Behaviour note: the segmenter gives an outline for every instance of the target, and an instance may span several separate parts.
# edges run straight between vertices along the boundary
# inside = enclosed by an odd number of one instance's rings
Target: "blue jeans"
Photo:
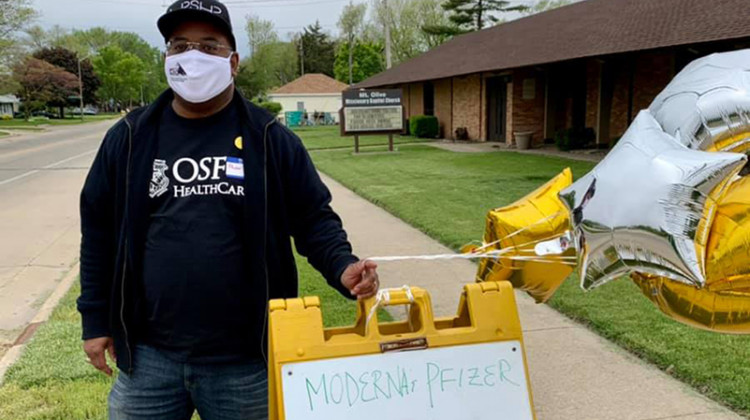
[[[259,420],[268,418],[268,389],[266,365],[261,361],[236,364],[205,364],[179,363],[165,356],[162,351],[149,346],[137,345],[134,349],[134,368],[131,375],[120,372],[109,395],[109,420],[189,420],[196,408],[202,420]]]

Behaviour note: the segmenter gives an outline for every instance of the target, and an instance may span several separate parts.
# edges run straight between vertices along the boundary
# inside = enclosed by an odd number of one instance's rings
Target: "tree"
[[[355,42],[354,48],[350,50],[348,43],[341,43],[339,46],[334,67],[336,79],[345,82],[350,79],[350,84],[357,83],[385,70],[385,64],[383,60],[383,44],[376,42]],[[349,57],[352,57],[352,67],[349,66]]]
[[[71,32],[59,31],[51,42],[53,46],[61,46],[77,53],[81,56],[100,54],[102,50],[109,46],[117,46],[123,51],[132,54],[141,61],[145,78],[138,86],[135,94],[132,99],[141,99],[141,93],[145,102],[149,102],[166,89],[167,85],[162,54],[158,49],[153,47],[137,34],[132,32],[110,31],[105,28],[96,27],[85,30],[75,30]]]
[[[51,40],[50,36],[46,30],[42,27],[38,25],[35,25],[25,29],[26,36],[25,41],[31,50],[38,50],[51,47]]]
[[[116,45],[121,49],[134,55],[141,61],[145,78],[141,83],[142,92],[137,92],[136,98],[140,98],[145,103],[152,101],[168,87],[164,70],[164,59],[162,54],[158,49],[153,47],[136,33],[130,32],[121,32],[117,31],[110,34],[111,38],[109,45]]]
[[[39,106],[45,103],[62,101],[75,94],[78,83],[76,76],[59,67],[33,57],[29,57],[13,66],[13,76],[19,87],[16,94],[25,104],[25,112],[27,121],[34,105]]]
[[[246,31],[248,35],[251,56],[255,54],[262,46],[279,41],[278,36],[271,21],[261,19],[260,17],[253,15],[247,15],[246,20]]]
[[[259,47],[256,53],[241,62],[239,73],[235,80],[236,85],[246,97],[255,98],[263,98],[268,90],[290,82],[298,77],[297,53],[294,44],[286,42],[273,42]]]
[[[447,25],[432,25],[426,26],[422,29],[429,34],[448,37],[479,30],[497,23],[501,20],[494,14],[516,11],[524,11],[528,6],[520,5],[511,6],[509,1],[501,0],[447,0],[440,6],[450,14],[449,17],[451,24]]]
[[[141,88],[146,81],[146,67],[141,59],[132,53],[123,51],[118,45],[110,45],[101,49],[98,55],[94,57],[93,62],[94,68],[101,81],[101,86],[97,94],[101,100],[117,102],[121,105],[127,104],[131,105],[139,96]]]
[[[331,39],[329,35],[323,32],[319,22],[305,27],[300,35],[296,38],[294,42],[297,49],[300,53],[300,73],[321,73],[333,77],[334,73],[333,69],[336,51],[335,42]]]
[[[535,4],[531,6],[523,12],[526,15],[532,15],[554,9],[570,4],[571,4],[571,0],[538,0]]]
[[[367,8],[366,4],[353,4],[350,0],[349,4],[345,6],[339,19],[338,25],[343,34],[345,35],[348,45],[354,45],[356,39],[360,35],[364,25],[364,18]],[[353,84],[353,60],[354,48],[348,48],[348,71],[349,75],[348,80],[350,85]]]
[[[387,8],[382,0],[373,0],[374,11],[373,16],[378,27],[382,27],[388,24],[390,28],[392,47],[392,56],[394,63],[402,62],[427,51],[445,42],[449,37],[425,33],[422,28],[428,26],[446,26],[450,24],[446,11],[440,6],[441,0],[388,0]]]
[[[3,56],[8,48],[12,47],[15,42],[16,34],[25,28],[30,22],[36,18],[37,13],[31,6],[31,0],[4,0],[0,5],[0,56]]]
[[[37,17],[37,13],[31,6],[32,0],[4,0],[0,2],[0,93],[6,93],[15,91],[20,87],[13,81],[12,72],[14,64],[22,60],[25,52],[23,47],[18,38],[18,34]]]
[[[74,52],[61,47],[53,47],[51,48],[44,48],[37,51],[32,55],[37,58],[62,68],[78,77],[78,62],[79,56]],[[82,60],[80,65],[83,88],[83,98],[86,103],[96,103],[96,92],[101,83],[98,77],[94,74],[94,70],[90,60]],[[64,106],[67,104],[60,104],[56,106]]]

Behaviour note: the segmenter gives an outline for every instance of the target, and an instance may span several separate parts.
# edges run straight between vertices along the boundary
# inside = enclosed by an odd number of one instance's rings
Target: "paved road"
[[[78,214],[78,196],[89,166],[106,131],[117,120],[111,120],[77,126],[55,127],[41,133],[31,133],[0,139],[0,356],[22,331],[77,258],[80,238]]]

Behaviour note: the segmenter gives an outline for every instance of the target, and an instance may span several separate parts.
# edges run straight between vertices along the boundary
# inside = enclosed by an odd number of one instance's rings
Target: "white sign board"
[[[286,364],[281,367],[285,414],[286,420],[345,419],[370,420],[412,420],[419,419],[442,420],[473,419],[533,420],[521,347],[518,340],[395,353],[380,354]]]
[[[403,107],[399,105],[395,106],[381,107],[366,107],[344,108],[345,122],[345,132],[351,132],[382,131],[400,131],[403,127]]]

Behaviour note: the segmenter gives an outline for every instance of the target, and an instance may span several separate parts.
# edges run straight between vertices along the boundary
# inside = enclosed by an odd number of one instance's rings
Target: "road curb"
[[[46,300],[35,316],[17,338],[12,346],[0,360],[0,385],[2,385],[7,370],[20,358],[27,343],[32,338],[38,327],[47,321],[61,300],[69,290],[73,283],[78,277],[80,269],[77,261],[66,274]]]

